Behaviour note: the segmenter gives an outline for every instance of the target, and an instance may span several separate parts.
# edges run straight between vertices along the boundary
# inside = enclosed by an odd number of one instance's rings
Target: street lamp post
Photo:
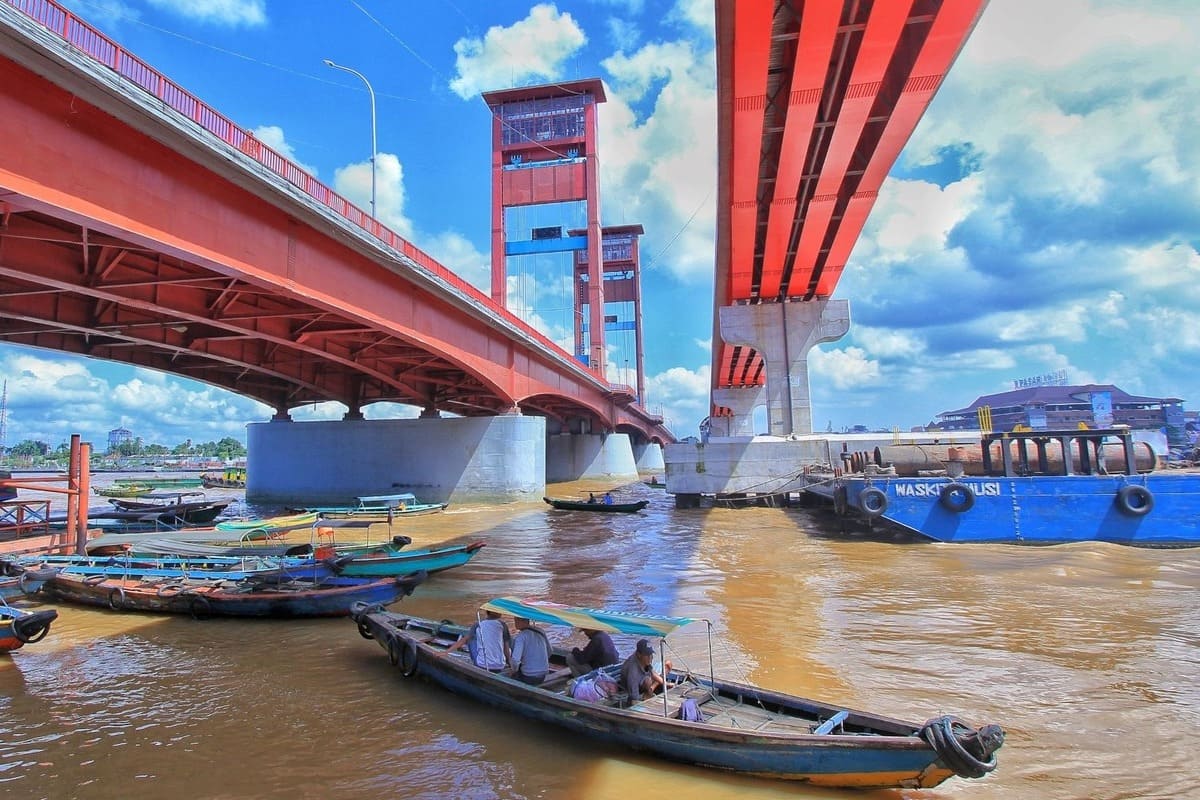
[[[376,162],[377,158],[376,129],[376,110],[375,95],[371,84],[363,74],[354,69],[340,65],[328,59],[324,59],[324,64],[329,67],[347,72],[356,76],[363,82],[369,92],[371,107],[371,133],[372,137],[371,174],[371,217],[376,219]]]

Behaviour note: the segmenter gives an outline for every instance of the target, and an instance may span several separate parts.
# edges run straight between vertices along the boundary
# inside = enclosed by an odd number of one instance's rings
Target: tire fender
[[[858,500],[859,508],[868,518],[877,518],[885,512],[888,506],[888,499],[886,493],[877,487],[868,486],[859,493]]]
[[[946,510],[957,513],[962,513],[968,511],[974,506],[976,499],[975,492],[968,485],[957,482],[953,482],[946,485],[941,489],[938,502]]]

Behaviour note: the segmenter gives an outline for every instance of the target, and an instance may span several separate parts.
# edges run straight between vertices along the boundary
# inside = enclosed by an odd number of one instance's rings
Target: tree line
[[[242,443],[229,436],[216,441],[194,443],[189,440],[170,448],[156,443],[147,444],[139,437],[116,444],[103,454],[93,451],[93,458],[170,457],[194,457],[226,460],[244,458],[248,452]],[[2,455],[7,458],[27,461],[69,459],[70,445],[64,442],[52,449],[45,441],[26,439],[7,449]]]

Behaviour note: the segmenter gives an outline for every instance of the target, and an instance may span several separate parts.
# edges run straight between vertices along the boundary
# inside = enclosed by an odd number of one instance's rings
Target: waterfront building
[[[982,396],[967,407],[940,413],[935,426],[944,431],[979,430],[981,409],[990,409],[991,429],[995,431],[1008,431],[1019,425],[1034,429],[1075,429],[1082,423],[1093,429],[1124,425],[1136,430],[1166,430],[1170,440],[1175,429],[1182,437],[1185,423],[1183,400],[1169,397],[1132,396],[1113,384],[1088,385],[1036,385],[1017,388],[1011,391]]]
[[[133,441],[133,434],[130,430],[122,428],[117,428],[109,431],[107,449],[108,452],[114,452],[122,443]]]

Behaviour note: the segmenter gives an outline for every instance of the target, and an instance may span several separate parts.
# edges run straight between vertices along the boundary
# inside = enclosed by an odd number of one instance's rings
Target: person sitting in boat
[[[514,678],[529,685],[540,685],[549,671],[550,645],[544,632],[532,624],[527,617],[513,617],[517,631],[512,641],[511,654],[511,663]]]
[[[606,492],[603,499],[603,503],[607,505],[613,505],[614,500],[610,492]]]
[[[493,672],[500,672],[507,668],[511,653],[511,634],[508,628],[501,620],[498,612],[488,610],[484,619],[479,620],[473,625],[453,644],[446,649],[443,654],[452,653],[466,646],[475,665]]]
[[[622,665],[621,684],[632,702],[651,698],[659,689],[665,686],[665,679],[654,671],[653,666],[655,652],[647,639],[640,639],[637,643],[635,652],[628,657]],[[669,673],[672,664],[667,660],[664,664],[664,672]]]
[[[599,668],[619,663],[620,659],[616,647],[608,633],[598,630],[584,628],[583,632],[588,638],[588,644],[582,649],[578,647],[573,648],[566,658],[566,663],[574,676],[580,676]]]
[[[587,502],[587,503],[592,504],[598,503],[594,495],[594,493],[589,492],[589,496]]]

